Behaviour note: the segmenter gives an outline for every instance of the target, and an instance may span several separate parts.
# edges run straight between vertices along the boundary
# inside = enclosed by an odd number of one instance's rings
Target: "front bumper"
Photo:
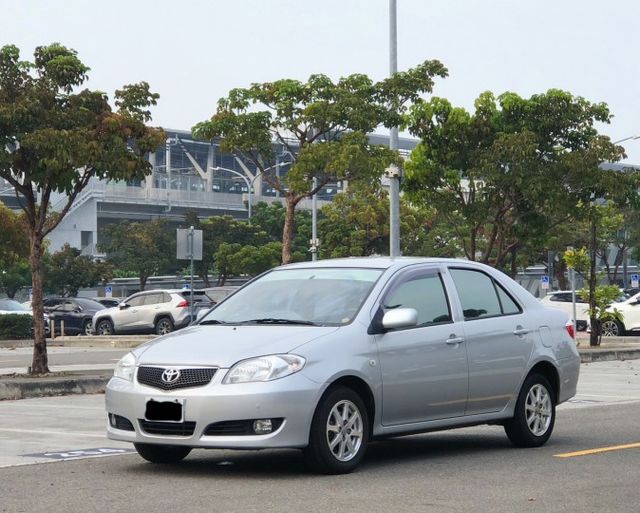
[[[131,422],[135,431],[116,429],[107,421],[107,435],[109,439],[140,443],[177,445],[206,448],[253,449],[295,447],[305,447],[308,443],[310,425],[317,401],[321,393],[320,386],[299,373],[269,382],[226,385],[221,382],[228,369],[219,369],[209,384],[205,386],[166,391],[140,384],[135,376],[133,382],[114,377],[109,381],[106,391],[106,412],[123,417]],[[158,400],[184,399],[184,422],[195,423],[193,434],[188,436],[151,434],[145,431],[141,422],[145,417],[146,401],[150,398]],[[285,419],[274,432],[264,435],[204,435],[206,428],[211,424],[219,422],[269,418]]]

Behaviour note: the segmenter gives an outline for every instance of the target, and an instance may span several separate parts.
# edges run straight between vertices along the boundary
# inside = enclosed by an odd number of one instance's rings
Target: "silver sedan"
[[[575,395],[580,361],[573,338],[573,328],[565,313],[545,307],[509,277],[485,265],[461,260],[413,258],[353,258],[286,265],[263,274],[208,311],[195,325],[154,340],[133,350],[119,362],[107,388],[108,438],[132,442],[141,456],[154,463],[178,462],[194,448],[302,448],[310,468],[323,473],[350,473],[363,459],[368,442],[374,438],[432,431],[473,424],[500,423],[515,446],[533,447],[545,444],[553,431],[557,405]]]

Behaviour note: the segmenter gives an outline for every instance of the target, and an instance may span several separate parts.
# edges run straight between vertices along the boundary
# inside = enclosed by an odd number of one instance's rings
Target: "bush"
[[[31,338],[32,336],[33,317],[30,315],[8,314],[0,315],[0,340],[25,339]]]

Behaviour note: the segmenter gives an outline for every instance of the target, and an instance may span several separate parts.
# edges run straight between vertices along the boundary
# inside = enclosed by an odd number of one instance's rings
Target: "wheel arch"
[[[543,360],[536,363],[530,370],[527,376],[534,374],[539,374],[545,377],[549,382],[553,388],[554,403],[557,404],[559,400],[560,388],[560,379],[558,370],[554,364],[546,360]]]
[[[162,312],[164,313],[159,313],[155,315],[153,323],[154,329],[157,324],[162,318],[168,318],[172,323],[175,327],[175,321],[171,313],[167,312]]]
[[[369,428],[369,432],[372,436],[376,411],[375,406],[375,398],[372,390],[369,384],[362,378],[354,375],[344,375],[339,377],[338,377],[327,386],[321,396],[316,405],[316,409],[324,398],[330,391],[339,386],[344,386],[352,390],[360,396],[364,403],[367,410]]]

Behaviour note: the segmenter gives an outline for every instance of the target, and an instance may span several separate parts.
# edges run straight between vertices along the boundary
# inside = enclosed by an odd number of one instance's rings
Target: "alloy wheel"
[[[347,462],[356,456],[362,444],[364,434],[362,417],[359,410],[355,404],[348,400],[342,400],[333,406],[329,414],[326,425],[326,438],[329,449],[333,455],[338,461]]]
[[[84,334],[87,335],[91,335],[92,333],[92,324],[91,322],[87,322],[84,326]]]
[[[157,333],[160,335],[165,335],[172,332],[172,327],[171,322],[166,319],[161,319],[158,324]]]
[[[618,336],[620,331],[618,323],[612,320],[608,320],[601,323],[601,331],[603,336]]]
[[[526,422],[529,429],[534,436],[543,436],[548,430],[551,423],[552,415],[552,402],[551,397],[547,389],[542,384],[535,384],[529,391],[527,395],[525,407]]]

